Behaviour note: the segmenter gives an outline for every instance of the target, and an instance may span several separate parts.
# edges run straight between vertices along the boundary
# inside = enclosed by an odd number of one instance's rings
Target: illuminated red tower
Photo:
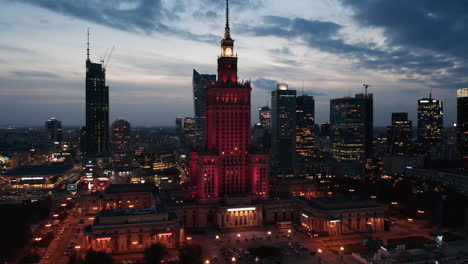
[[[264,154],[249,154],[251,131],[250,127],[251,121],[251,104],[250,100],[251,88],[250,82],[242,83],[238,82],[237,73],[237,58],[234,54],[234,41],[230,36],[228,0],[226,0],[226,20],[225,35],[221,42],[221,54],[218,58],[218,79],[206,88],[207,107],[206,126],[206,145],[203,151],[192,153],[191,174],[191,182],[196,184],[198,198],[202,201],[217,200],[222,197],[228,196],[251,195],[256,199],[268,197],[268,156]]]

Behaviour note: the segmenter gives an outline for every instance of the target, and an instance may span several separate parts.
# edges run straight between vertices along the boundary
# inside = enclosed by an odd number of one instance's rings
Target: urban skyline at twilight
[[[91,58],[95,62],[115,45],[115,49],[109,63],[107,77],[110,88],[110,119],[125,118],[138,126],[172,126],[174,116],[193,116],[191,81],[193,68],[203,73],[215,73],[212,50],[218,44],[223,1],[193,1],[182,6],[182,1],[143,1],[139,2],[119,1],[116,6],[98,2],[93,5],[60,1],[53,4],[42,1],[8,1],[3,4],[0,26],[7,37],[0,47],[1,60],[0,79],[1,111],[14,113],[3,119],[0,125],[39,125],[52,115],[63,121],[65,126],[78,126],[84,124],[84,69],[86,27],[91,27]],[[235,18],[234,31],[238,44],[240,75],[253,81],[252,107],[253,117],[257,107],[270,103],[270,92],[275,89],[276,82],[285,82],[300,94],[304,83],[304,93],[315,96],[317,123],[329,120],[329,100],[363,92],[362,83],[373,84],[369,91],[375,94],[375,126],[389,125],[393,108],[409,113],[409,120],[416,120],[417,100],[427,96],[433,87],[433,97],[445,102],[445,126],[455,123],[456,89],[466,87],[465,67],[466,57],[461,47],[467,40],[462,37],[466,31],[463,19],[463,7],[457,8],[461,1],[454,1],[449,5],[437,5],[436,1],[428,1],[424,5],[397,1],[317,1],[312,4],[299,0],[285,9],[281,1],[243,1],[232,2]],[[400,13],[384,16],[375,12],[377,5],[401,9]],[[410,11],[414,20],[399,23],[403,15],[407,19]],[[430,29],[425,36],[413,33]],[[110,14],[133,14],[110,18]],[[35,43],[34,50],[27,43]],[[29,16],[16,16],[20,12]]]

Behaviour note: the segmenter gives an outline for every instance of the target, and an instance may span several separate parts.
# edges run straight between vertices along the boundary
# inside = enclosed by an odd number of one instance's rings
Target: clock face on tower
[[[224,52],[225,54],[223,55],[228,56],[232,56],[233,55],[233,51],[231,47],[229,47],[225,48]]]

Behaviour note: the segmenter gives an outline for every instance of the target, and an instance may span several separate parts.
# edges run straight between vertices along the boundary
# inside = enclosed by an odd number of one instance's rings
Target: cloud
[[[146,34],[159,33],[163,33],[172,34],[184,38],[202,42],[212,42],[218,38],[211,34],[194,34],[189,31],[170,26],[164,21],[171,21],[179,18],[179,13],[184,11],[183,6],[179,0],[173,8],[166,8],[160,0],[137,0],[133,1],[127,0],[99,1],[101,0],[73,0],[75,1],[61,0],[52,1],[46,0],[9,0],[29,4],[43,8],[54,12],[107,26],[116,29],[129,32]]]
[[[275,89],[278,82],[275,80],[262,78],[258,78],[252,82],[255,88],[262,89],[260,90],[272,91]]]
[[[12,52],[19,53],[34,53],[33,51],[25,48],[18,47],[7,45],[0,45],[0,51]]]
[[[38,71],[16,71],[12,72],[12,74],[20,78],[60,78],[60,76],[54,73]]]
[[[420,1],[413,1],[406,6],[407,1],[389,1],[379,0],[375,1],[341,0],[356,12],[355,19],[364,26],[383,27],[385,36],[387,40],[384,46],[372,42],[348,43],[340,33],[342,26],[333,22],[275,16],[269,16],[263,17],[263,24],[252,26],[244,25],[243,32],[256,36],[272,36],[289,40],[299,40],[302,44],[315,49],[342,57],[354,63],[357,67],[391,73],[400,75],[403,80],[413,79],[423,81],[425,85],[429,85],[441,88],[458,88],[466,86],[468,82],[468,66],[465,66],[468,58],[468,53],[462,51],[468,44],[468,27],[464,21],[468,19],[467,6],[460,6],[457,1],[451,8],[460,8],[460,14],[454,14],[452,9],[444,7],[451,4],[445,3],[441,6],[430,0],[429,10],[434,12],[425,13],[421,11],[415,13],[407,9],[425,10]],[[431,28],[436,18],[443,21],[442,25],[437,25],[435,30]],[[445,42],[462,42],[463,46],[458,43],[445,45]],[[446,12],[437,12],[438,7]],[[450,33],[442,34],[443,30],[450,31]],[[416,32],[421,38],[414,37]],[[293,61],[289,60],[289,64],[294,65]],[[412,17],[405,20],[406,15]],[[456,16],[449,19],[449,15]],[[404,9],[400,13],[399,8]],[[388,12],[392,9],[396,12]],[[427,31],[430,37],[426,36]]]

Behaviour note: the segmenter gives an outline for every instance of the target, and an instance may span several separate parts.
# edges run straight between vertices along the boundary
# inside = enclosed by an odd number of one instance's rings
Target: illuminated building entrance
[[[225,208],[221,210],[218,214],[218,223],[220,223],[219,227],[222,229],[236,228],[249,227],[254,227],[261,226],[263,222],[262,214],[261,210],[257,210],[257,207],[244,207],[242,208]]]

